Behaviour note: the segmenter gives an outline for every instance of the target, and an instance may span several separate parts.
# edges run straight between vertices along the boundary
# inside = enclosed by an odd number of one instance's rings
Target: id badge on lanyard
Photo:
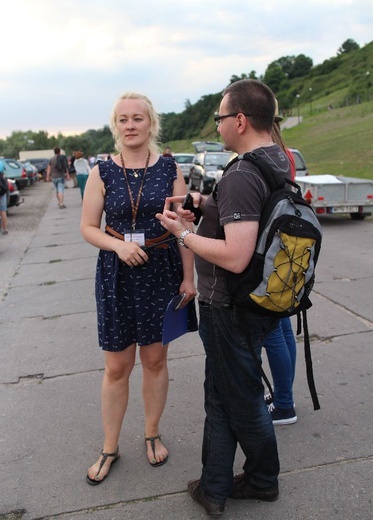
[[[124,241],[127,242],[136,242],[141,246],[145,246],[145,230],[143,229],[136,229],[132,230],[125,230],[124,235]]]

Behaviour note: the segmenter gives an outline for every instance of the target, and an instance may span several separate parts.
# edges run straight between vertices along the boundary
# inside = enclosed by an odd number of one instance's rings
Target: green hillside
[[[340,175],[373,179],[373,101],[343,108],[335,109],[312,116],[305,117],[302,123],[292,128],[283,131],[283,135],[288,146],[300,149],[305,158],[311,174],[325,174]]]
[[[314,67],[306,77],[295,78],[288,87],[287,96],[293,98],[293,107],[287,111],[291,116],[298,118],[301,122],[292,128],[282,130],[287,146],[300,149],[308,164],[311,174],[332,174],[373,179],[373,90],[370,78],[373,78],[373,41],[361,49],[326,60],[323,64]],[[220,140],[213,119],[213,113],[217,110],[218,105],[211,110],[205,125],[194,138],[168,142],[174,152],[194,152],[192,142],[198,140]],[[275,94],[280,99],[285,94],[283,90]]]

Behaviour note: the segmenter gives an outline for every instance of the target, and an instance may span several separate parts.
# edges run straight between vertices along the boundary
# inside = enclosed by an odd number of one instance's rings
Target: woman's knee
[[[156,346],[148,346],[140,348],[140,357],[143,369],[148,370],[154,373],[158,373],[162,371],[167,369],[167,347],[161,346],[160,348]]]
[[[117,381],[123,378],[125,379],[129,378],[134,366],[135,362],[135,349],[133,352],[129,351],[117,352],[119,353],[106,352],[105,374],[109,379],[113,381]]]

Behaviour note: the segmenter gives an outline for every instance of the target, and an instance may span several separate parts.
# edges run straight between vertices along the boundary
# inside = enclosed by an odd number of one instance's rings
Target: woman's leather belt
[[[152,245],[153,247],[165,249],[169,247],[169,243],[162,243],[157,245],[157,243],[165,240],[171,234],[170,231],[168,231],[162,235],[158,237],[153,239],[149,239],[145,241],[145,246],[147,247]],[[112,236],[120,240],[124,241],[124,236],[113,229],[110,226],[106,225],[105,227],[105,231]]]

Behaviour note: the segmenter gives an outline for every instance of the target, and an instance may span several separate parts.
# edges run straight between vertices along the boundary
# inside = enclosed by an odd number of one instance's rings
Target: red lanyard
[[[150,158],[150,152],[149,150],[146,162],[143,176],[141,182],[140,188],[136,200],[135,204],[132,191],[128,179],[124,161],[123,157],[121,152],[120,155],[123,171],[126,182],[131,204],[132,216],[132,229],[135,230],[136,223],[136,219],[140,202],[145,176],[147,172],[148,167]]]

